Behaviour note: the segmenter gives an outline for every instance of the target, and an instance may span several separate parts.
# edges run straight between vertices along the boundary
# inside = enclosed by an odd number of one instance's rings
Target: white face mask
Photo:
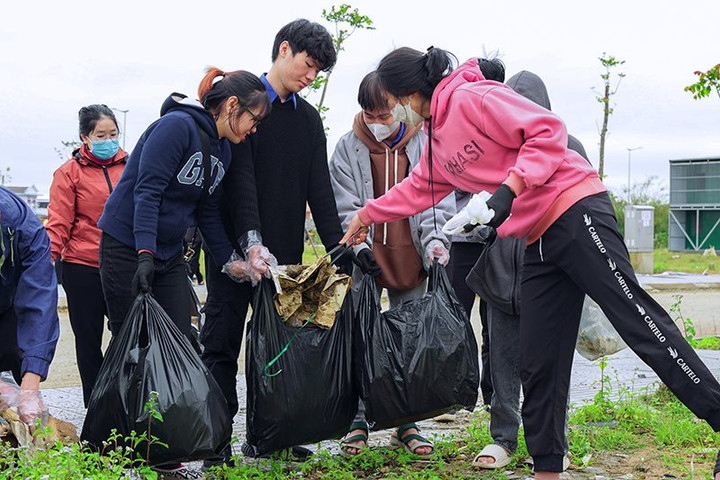
[[[405,123],[411,126],[415,126],[423,122],[424,118],[412,109],[410,103],[405,105],[401,105],[398,101],[391,111],[391,115],[392,114],[395,121]]]
[[[368,128],[378,142],[381,142],[389,137],[399,127],[400,123],[399,121],[396,121],[389,125],[387,125],[378,123],[366,124]]]

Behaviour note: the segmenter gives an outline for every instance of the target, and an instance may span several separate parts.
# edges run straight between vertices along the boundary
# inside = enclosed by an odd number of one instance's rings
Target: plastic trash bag
[[[622,339],[603,312],[597,303],[586,295],[583,307],[576,346],[578,353],[588,360],[593,361],[604,356],[613,354],[627,347]]]
[[[91,396],[81,438],[97,448],[103,449],[102,442],[108,439],[114,427],[121,436],[128,436],[132,430],[139,435],[147,431],[150,412],[145,408],[153,392],[157,392],[157,409],[163,416],[162,423],[152,418],[150,434],[168,444],[168,448],[155,444],[151,445],[149,462],[154,465],[202,459],[217,456],[215,452],[224,447],[232,432],[232,422],[226,401],[219,387],[188,340],[173,323],[161,307],[150,295],[140,294],[134,302],[118,336],[112,341],[105,357]],[[139,451],[144,457],[147,445],[142,443]]]
[[[247,327],[246,361],[247,399],[247,441],[256,457],[292,446],[312,443],[331,438],[339,438],[347,432],[357,411],[358,397],[352,374],[352,349],[353,303],[351,294],[346,296],[331,329],[324,329],[306,321],[301,329],[287,326],[276,310],[273,298],[274,288],[270,280],[264,279],[255,293],[252,318]]]
[[[357,307],[356,359],[361,397],[365,404],[367,419],[373,429],[383,429],[436,416],[454,409],[465,408],[472,411],[477,403],[479,382],[478,349],[469,319],[453,290],[444,267],[435,263],[430,272],[430,285],[425,295],[382,313],[374,280],[366,275],[359,284]]]

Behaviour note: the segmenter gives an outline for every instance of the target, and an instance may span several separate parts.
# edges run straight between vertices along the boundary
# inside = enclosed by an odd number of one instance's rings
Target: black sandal
[[[719,473],[720,473],[720,450],[717,455],[716,462],[713,472],[713,480],[715,480],[716,475]]]
[[[344,455],[356,455],[361,453],[367,445],[369,436],[369,430],[366,422],[353,422],[348,430],[348,434],[355,430],[361,430],[365,432],[364,434],[357,434],[349,437],[346,435],[341,441],[341,453]],[[350,447],[358,451],[355,453],[350,453],[348,450]],[[364,442],[363,446],[351,445],[359,442]]]

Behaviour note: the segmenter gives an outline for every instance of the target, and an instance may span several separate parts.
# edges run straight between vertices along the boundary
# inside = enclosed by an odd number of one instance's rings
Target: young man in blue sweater
[[[47,377],[50,363],[53,359],[59,334],[59,321],[57,311],[57,282],[50,255],[50,241],[42,224],[24,201],[8,189],[0,186],[0,339],[0,372],[11,372],[0,377],[0,410],[13,406],[17,407],[21,418],[34,431],[37,419],[44,419],[47,414],[39,389],[40,381]]]

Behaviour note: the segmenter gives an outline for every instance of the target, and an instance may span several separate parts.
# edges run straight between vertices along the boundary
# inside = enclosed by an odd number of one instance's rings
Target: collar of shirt
[[[269,82],[266,77],[266,73],[263,73],[260,77],[261,81],[263,82],[266,88],[267,93],[271,103],[275,102],[275,99],[279,97],[277,93]],[[290,93],[289,97],[283,102],[280,103],[284,103],[291,99],[292,99],[295,110],[297,107],[297,101],[295,93]]]
[[[395,138],[392,142],[390,146],[390,148],[392,148],[396,146],[400,141],[403,137],[406,129],[405,123],[401,123],[400,127],[401,127],[398,133]]]

